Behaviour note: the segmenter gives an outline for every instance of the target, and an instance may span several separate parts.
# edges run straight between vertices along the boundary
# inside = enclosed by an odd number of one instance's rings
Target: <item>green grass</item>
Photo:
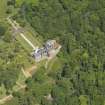
[[[23,34],[25,34],[26,38],[30,40],[31,42],[31,44],[32,42],[34,46],[38,46],[39,44],[36,38],[34,37],[33,36],[30,32],[27,31]]]
[[[39,0],[16,0],[16,5],[19,6],[24,2],[29,3],[35,3],[33,4],[38,5]]]
[[[0,88],[0,99],[6,96],[6,90],[3,84],[2,84]]]
[[[41,36],[41,35],[38,34],[30,25],[31,24],[27,24],[24,28],[26,29],[24,30],[27,30],[35,40],[34,44],[36,42],[37,45],[40,46],[42,45],[43,42],[44,44],[43,39]]]
[[[17,35],[16,38],[24,49],[27,51],[29,52],[27,53],[31,53],[33,49],[32,48],[20,35]]]
[[[47,73],[53,72],[51,73],[56,72],[62,67],[62,65],[59,58],[55,57],[48,63],[48,66]]]
[[[6,17],[7,4],[7,0],[0,0],[0,21]]]

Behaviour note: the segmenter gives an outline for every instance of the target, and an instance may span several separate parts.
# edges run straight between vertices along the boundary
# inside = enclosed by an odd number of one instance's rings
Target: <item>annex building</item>
[[[36,62],[40,61],[44,59],[49,59],[56,55],[59,51],[61,47],[61,45],[60,45],[55,41],[57,40],[48,40],[43,46],[42,48],[38,48],[34,50],[33,54],[32,54],[35,59]]]

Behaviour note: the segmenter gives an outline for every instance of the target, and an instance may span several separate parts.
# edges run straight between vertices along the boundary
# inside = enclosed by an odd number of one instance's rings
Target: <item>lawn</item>
[[[32,48],[20,35],[19,33],[16,37],[16,38],[24,49],[27,51],[28,51],[29,55],[31,53],[33,49]]]
[[[23,33],[26,38],[36,47],[42,46],[43,40],[42,38],[38,36],[38,34],[32,29],[33,28],[27,25],[24,27],[24,29]],[[31,53],[33,50],[33,48],[21,37],[19,33],[17,33],[16,38],[23,47],[25,49],[29,52],[27,53]]]

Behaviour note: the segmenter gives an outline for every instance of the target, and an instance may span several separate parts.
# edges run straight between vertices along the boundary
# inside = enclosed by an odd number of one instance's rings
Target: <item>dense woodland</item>
[[[39,103],[39,105],[105,105],[105,1],[103,0],[37,0],[37,3],[25,2],[25,1],[20,5],[16,5],[16,1],[14,0],[8,2],[8,5],[13,5],[14,8],[18,8],[18,12],[12,17],[15,19],[24,27],[27,23],[45,40],[52,39],[57,39],[62,46],[61,52],[56,56],[61,60],[61,65],[57,71],[53,72],[54,69],[46,75],[43,75],[45,71],[46,71],[44,67],[40,68],[37,73],[33,75],[33,77],[25,81],[28,86],[24,92],[13,92],[14,98],[8,105],[35,105],[35,102]],[[0,84],[4,84],[7,89],[7,94],[9,94],[8,90],[11,90],[11,88],[15,83],[19,69],[23,64],[23,62],[14,63],[15,57],[17,52],[21,54],[20,47],[18,42],[14,42],[16,46],[11,45],[9,44],[11,39],[5,32],[9,31],[8,27],[0,24],[0,39],[2,40],[0,46]],[[43,84],[49,76],[56,82],[51,86],[48,84]],[[51,94],[52,99],[48,100],[43,96],[49,95],[47,94]],[[1,45],[5,42],[7,44],[6,47]],[[10,66],[4,66],[5,62]],[[14,62],[7,63],[12,60]],[[12,52],[10,51],[12,48]],[[1,59],[5,59],[5,61]]]

